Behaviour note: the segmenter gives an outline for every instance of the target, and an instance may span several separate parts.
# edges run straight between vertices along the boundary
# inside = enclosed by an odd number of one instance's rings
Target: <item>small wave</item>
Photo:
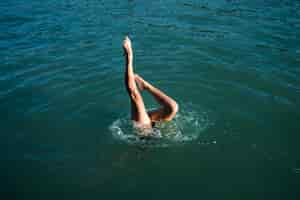
[[[168,122],[158,123],[151,129],[146,130],[142,130],[135,128],[131,120],[127,117],[120,118],[116,120],[110,125],[109,129],[114,139],[118,141],[126,143],[132,145],[141,145],[151,147],[167,147],[171,145],[178,144],[183,144],[197,140],[199,138],[200,134],[204,132],[209,126],[213,124],[209,117],[208,112],[195,109],[189,106],[189,108],[181,108],[180,111],[172,121]],[[140,131],[150,131],[150,137],[142,137]]]

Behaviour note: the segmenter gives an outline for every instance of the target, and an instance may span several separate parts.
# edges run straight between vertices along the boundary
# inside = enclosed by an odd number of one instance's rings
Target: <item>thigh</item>
[[[162,108],[159,108],[155,110],[149,111],[148,114],[152,122],[153,121],[169,121],[171,120],[175,117],[176,113],[177,112],[173,112],[169,109],[165,107],[160,107]]]
[[[159,108],[154,110],[149,111],[148,114],[152,122],[153,121],[163,121],[166,115],[165,109],[162,107],[163,108]]]
[[[132,120],[136,121],[137,123],[144,124],[151,124],[151,121],[145,107],[143,100],[140,95],[140,97],[133,99],[131,99],[131,112]]]

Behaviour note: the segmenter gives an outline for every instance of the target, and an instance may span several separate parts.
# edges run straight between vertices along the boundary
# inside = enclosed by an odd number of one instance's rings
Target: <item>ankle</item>
[[[144,85],[144,89],[149,90],[147,91],[151,90],[151,85],[147,82],[145,80]]]
[[[125,53],[125,57],[126,61],[128,64],[132,64],[133,57],[132,54]]]
[[[126,53],[126,57],[128,61],[128,62],[132,62],[133,58],[133,57],[132,53]]]

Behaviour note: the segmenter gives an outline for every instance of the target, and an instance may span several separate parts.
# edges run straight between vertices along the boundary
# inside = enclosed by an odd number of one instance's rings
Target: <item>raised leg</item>
[[[163,92],[146,81],[141,77],[139,75],[135,74],[135,79],[138,84],[140,89],[142,90],[146,89],[156,100],[162,107],[148,113],[151,120],[152,121],[169,121],[173,119],[178,111],[178,105],[175,100],[168,96]]]
[[[144,104],[143,99],[136,85],[135,80],[135,76],[133,70],[133,53],[130,39],[127,37],[124,38],[123,45],[124,51],[126,64],[125,77],[125,83],[127,91],[131,100],[131,116],[132,120],[133,120],[144,127],[151,126],[151,121],[149,117]]]

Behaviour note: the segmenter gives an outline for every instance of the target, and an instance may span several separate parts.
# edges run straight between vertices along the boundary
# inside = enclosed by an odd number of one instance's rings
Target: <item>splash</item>
[[[115,121],[111,124],[109,128],[113,138],[119,141],[134,145],[144,145],[154,147],[166,147],[175,144],[181,144],[191,142],[198,139],[201,134],[210,126],[213,124],[209,119],[209,115],[207,111],[196,109],[189,105],[190,106],[181,107],[180,111],[172,121],[168,122],[158,123],[151,129],[143,130],[135,128],[131,120],[127,117],[120,118]],[[150,131],[150,137],[141,137],[139,131]]]

